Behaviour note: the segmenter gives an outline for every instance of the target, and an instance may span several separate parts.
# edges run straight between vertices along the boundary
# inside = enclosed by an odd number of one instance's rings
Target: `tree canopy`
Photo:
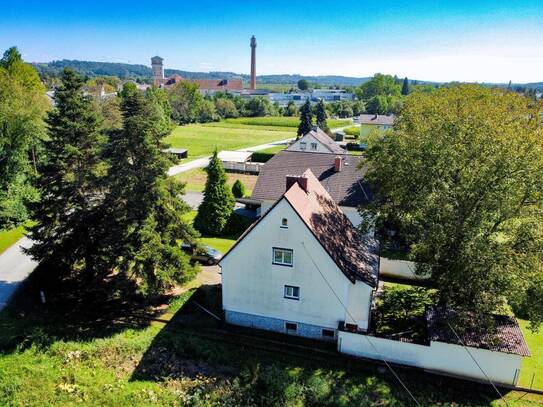
[[[297,85],[298,89],[303,90],[307,90],[309,87],[309,83],[308,81],[304,79],[300,79],[299,81],[298,79]]]
[[[38,75],[31,65],[24,63],[18,50],[14,47],[7,50],[0,61],[0,229],[10,228],[24,222],[28,217],[27,204],[38,198],[36,189],[31,185],[31,180],[34,175],[38,158],[38,150],[44,134],[44,124],[43,119],[47,110],[50,106],[45,95],[45,88],[41,83]]]
[[[309,100],[307,100],[300,109],[300,122],[297,131],[297,137],[300,137],[306,134],[312,130],[312,123],[313,117],[312,113],[311,104]]]
[[[317,103],[316,110],[316,123],[318,127],[324,130],[328,129],[327,120],[327,115],[325,105],[323,100],[322,99]]]
[[[409,247],[413,259],[418,263],[417,271],[430,273],[432,281],[438,289],[440,303],[461,312],[461,325],[468,326],[470,321],[488,321],[489,313],[505,311],[508,304],[536,324],[543,320],[543,307],[533,307],[533,294],[543,292],[543,131],[541,119],[542,107],[540,103],[513,93],[471,85],[439,89],[433,93],[413,93],[407,99],[393,131],[381,136],[371,136],[368,157],[370,169],[366,177],[373,185],[376,193],[374,202],[362,212],[370,225],[375,219],[377,228],[387,240],[396,232],[395,239]],[[522,310],[522,304],[530,306]]]

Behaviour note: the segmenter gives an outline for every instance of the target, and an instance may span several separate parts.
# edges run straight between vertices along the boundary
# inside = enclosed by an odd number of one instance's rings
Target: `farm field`
[[[197,192],[203,192],[207,178],[207,175],[204,169],[198,168],[175,175],[173,179],[186,183],[186,191]],[[228,180],[227,182],[230,189],[236,180],[240,180],[246,187],[246,196],[252,195],[252,191],[256,182],[257,176],[255,175],[232,173],[227,173]]]
[[[232,124],[256,125],[263,126],[273,126],[288,127],[297,128],[299,124],[299,117],[289,117],[277,116],[275,117],[250,117],[226,119],[225,118],[224,122]],[[328,119],[327,121],[329,128],[336,128],[350,125],[352,123],[351,119]]]
[[[529,322],[523,320],[519,320],[519,324],[529,348],[532,356],[528,358],[524,358],[521,370],[521,374],[519,380],[519,385],[525,387],[530,388],[530,385],[537,389],[543,390],[543,327],[537,332],[532,332],[529,328]]]
[[[281,130],[269,130],[263,129],[245,128],[239,124],[235,127],[220,127],[198,124],[192,124],[184,126],[177,126],[170,135],[164,141],[174,147],[188,149],[188,158],[190,159],[208,156],[212,154],[215,149],[220,150],[234,150],[291,138],[296,136],[295,129],[285,128]]]

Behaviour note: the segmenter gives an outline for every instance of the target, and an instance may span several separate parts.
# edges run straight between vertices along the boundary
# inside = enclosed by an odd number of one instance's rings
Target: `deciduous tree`
[[[38,198],[36,189],[31,185],[31,178],[35,175],[36,163],[39,157],[37,152],[44,134],[44,126],[43,119],[49,106],[45,94],[45,90],[35,70],[28,64],[24,63],[19,52],[14,47],[7,50],[0,62],[0,229],[10,228],[24,222],[28,217],[27,204]]]
[[[372,137],[368,154],[370,169],[366,177],[375,187],[376,199],[364,214],[377,221],[377,228],[383,232],[391,228],[400,234],[411,250],[412,257],[418,264],[417,271],[430,273],[432,281],[438,289],[441,303],[460,312],[460,325],[475,330],[474,323],[486,329],[490,322],[488,314],[503,311],[506,305],[530,304],[529,296],[543,291],[543,133],[541,104],[514,93],[468,85],[439,89],[433,94],[413,93],[407,99],[393,132],[384,137]],[[543,307],[532,307],[527,314],[535,324],[542,321]]]
[[[172,88],[169,93],[169,98],[172,111],[172,119],[181,124],[193,123],[197,121],[202,108],[203,98],[200,93],[198,85],[185,81],[181,81]]]

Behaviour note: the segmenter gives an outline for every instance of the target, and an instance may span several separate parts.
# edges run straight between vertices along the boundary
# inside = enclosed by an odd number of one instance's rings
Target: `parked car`
[[[182,243],[181,248],[184,252],[190,255],[192,261],[196,261],[202,264],[211,265],[215,265],[220,261],[222,257],[222,253],[211,247],[207,245],[191,245],[186,243]]]

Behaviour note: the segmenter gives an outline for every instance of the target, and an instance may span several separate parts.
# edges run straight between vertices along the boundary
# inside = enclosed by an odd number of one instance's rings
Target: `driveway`
[[[31,241],[26,237],[21,239],[16,243],[5,251],[0,257],[0,310],[5,307],[11,296],[18,287],[34,269],[37,265],[37,262],[33,261],[30,257],[23,253],[23,248],[27,248],[31,246]]]
[[[200,204],[202,203],[203,199],[203,193],[201,192],[186,192],[184,196],[183,195],[183,199],[193,210],[197,210]]]

